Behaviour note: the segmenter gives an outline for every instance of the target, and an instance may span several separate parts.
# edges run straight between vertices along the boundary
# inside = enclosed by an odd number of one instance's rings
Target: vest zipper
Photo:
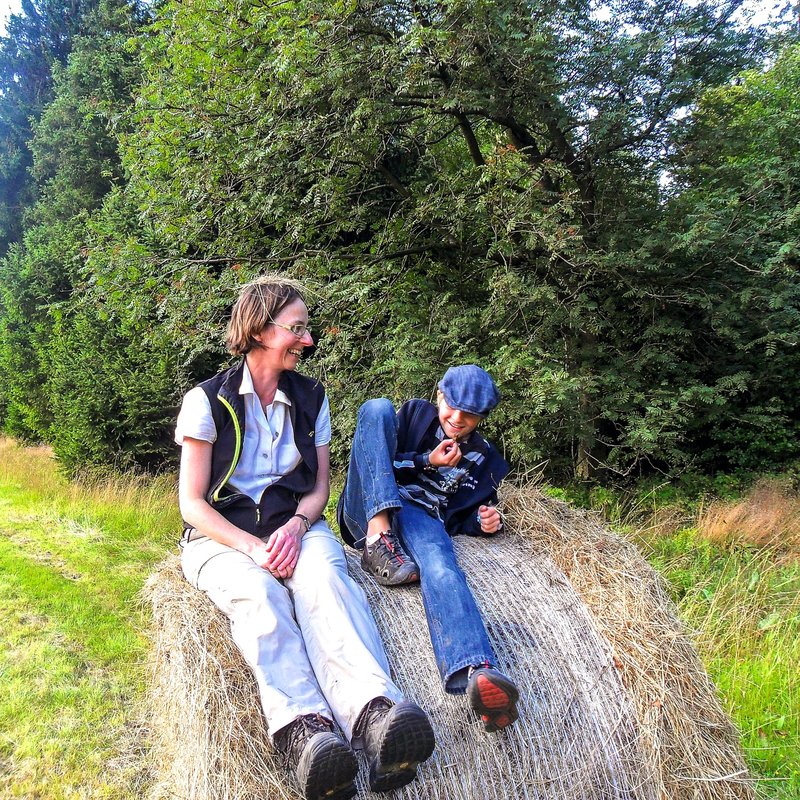
[[[216,503],[219,499],[219,494],[232,475],[240,457],[242,441],[241,440],[241,430],[238,419],[231,404],[218,393],[217,398],[229,412],[233,420],[235,432],[235,447],[233,459],[227,473],[216,488],[213,494],[213,499]]]

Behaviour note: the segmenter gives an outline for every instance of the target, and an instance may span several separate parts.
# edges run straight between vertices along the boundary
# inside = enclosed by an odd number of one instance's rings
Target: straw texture
[[[457,555],[484,615],[500,668],[513,676],[521,689],[520,720],[504,733],[486,734],[462,697],[447,695],[441,690],[418,588],[380,588],[359,566],[357,553],[347,553],[352,576],[363,586],[384,639],[397,684],[429,713],[437,736],[437,750],[414,783],[388,797],[454,800],[525,798],[548,800],[744,800],[754,797],[735,734],[659,580],[635,549],[604,528],[597,519],[542,496],[534,486],[505,489],[506,534],[484,540],[456,538]],[[298,797],[285,771],[271,753],[253,680],[228,635],[227,622],[206,598],[183,581],[176,557],[163,562],[145,589],[153,610],[154,653],[151,707],[155,768],[160,779],[153,796],[206,800]],[[369,797],[362,768],[359,796]]]

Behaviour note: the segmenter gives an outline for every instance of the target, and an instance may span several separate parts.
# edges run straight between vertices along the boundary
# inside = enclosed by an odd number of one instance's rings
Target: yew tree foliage
[[[103,56],[82,61],[76,48],[33,137],[34,177],[41,196],[22,241],[4,261],[5,278],[19,289],[3,295],[0,324],[17,326],[21,347],[0,349],[0,373],[6,382],[6,425],[52,441],[67,464],[104,461],[154,464],[169,454],[169,420],[183,390],[225,363],[221,333],[238,285],[266,269],[289,270],[310,285],[318,346],[312,368],[325,379],[334,410],[334,444],[340,467],[359,403],[372,396],[430,396],[445,367],[458,362],[478,362],[497,378],[505,400],[488,421],[488,432],[523,468],[547,460],[554,470],[596,475],[685,465],[760,467],[796,456],[797,392],[782,393],[783,381],[796,381],[795,168],[796,58],[788,48],[770,70],[746,72],[763,60],[764,36],[733,21],[740,3],[453,0],[449,2],[265,2],[261,0],[195,0],[163,3],[133,49],[120,28],[92,40]],[[779,147],[764,173],[763,150]],[[32,334],[25,313],[38,320]]]
[[[32,159],[30,148],[31,125],[40,115],[44,107],[52,98],[52,70],[65,63],[74,37],[80,31],[84,15],[96,5],[96,0],[21,0],[22,13],[12,15],[8,21],[6,35],[0,38],[0,256],[10,243],[20,239],[24,214],[35,198],[35,186],[29,175]]]
[[[689,280],[637,255],[648,239],[665,239],[656,222],[665,208],[659,183],[682,113],[707,86],[718,85],[753,61],[760,40],[730,23],[738,4],[625,2],[611,4],[607,19],[586,2],[261,3],[208,0],[165,5],[146,48],[146,74],[124,158],[138,208],[167,250],[152,256],[147,274],[162,295],[163,323],[175,326],[187,355],[203,353],[210,315],[221,325],[232,285],[267,266],[291,268],[316,287],[320,340],[317,358],[333,400],[339,442],[351,431],[356,406],[368,396],[427,396],[450,363],[476,361],[494,373],[506,398],[489,426],[514,460],[574,464],[582,475],[599,463],[626,470],[645,461],[673,465],[692,456],[691,424],[702,429],[703,392],[716,399],[727,395],[716,374],[696,368],[696,335],[686,324],[709,325],[707,314],[683,295]]]
[[[115,0],[105,0],[84,10],[79,31],[71,37],[69,54],[51,66],[52,98],[34,122],[28,148],[33,156],[30,174],[38,199],[26,212],[24,231],[0,263],[0,336],[0,369],[6,431],[27,439],[50,441],[64,462],[75,468],[111,460],[118,464],[147,463],[157,445],[162,449],[167,416],[163,407],[164,382],[163,365],[148,362],[148,349],[120,321],[101,317],[95,304],[85,301],[87,276],[83,265],[90,253],[88,221],[114,185],[120,182],[122,174],[115,132],[120,114],[131,105],[131,88],[138,80],[138,67],[124,43],[135,33],[141,15],[134,6]],[[158,420],[157,432],[150,420]]]
[[[52,282],[48,266],[27,277],[14,266],[20,252],[8,253],[9,246],[19,243],[23,235],[25,219],[36,199],[37,187],[32,175],[32,130],[46,105],[53,99],[53,73],[66,62],[74,37],[80,32],[84,17],[97,4],[43,0],[39,2],[23,1],[21,14],[12,15],[8,22],[6,35],[0,39],[0,256],[5,256],[0,269],[0,360],[3,380],[0,386],[0,399],[9,432],[17,433],[30,430],[25,420],[38,413],[46,414],[46,399],[28,393],[28,364],[36,361],[37,355],[28,330],[31,314],[54,299],[48,287]],[[61,231],[54,233],[52,247],[60,248]],[[25,397],[24,409],[14,403],[14,394]]]

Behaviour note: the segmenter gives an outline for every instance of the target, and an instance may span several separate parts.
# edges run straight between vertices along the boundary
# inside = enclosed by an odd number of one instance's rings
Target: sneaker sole
[[[358,763],[354,754],[344,741],[334,734],[330,733],[314,737],[304,753],[298,768],[298,776],[303,769],[307,770],[305,780],[301,781],[301,789],[306,800],[348,800],[356,795],[357,791],[354,781],[358,771]]]
[[[392,707],[389,720],[377,758],[370,767],[369,785],[372,792],[386,792],[406,785],[416,778],[418,764],[430,758],[435,746],[435,737],[429,721],[423,710],[411,702],[403,701]]]
[[[508,726],[518,719],[516,704],[519,697],[519,692],[513,683],[498,673],[487,675],[479,673],[468,688],[468,697],[471,707],[480,714],[482,721],[487,732],[495,732]]]
[[[397,586],[418,583],[420,579],[416,571],[405,577],[392,576],[387,578],[370,570],[366,570],[378,583],[384,586]]]

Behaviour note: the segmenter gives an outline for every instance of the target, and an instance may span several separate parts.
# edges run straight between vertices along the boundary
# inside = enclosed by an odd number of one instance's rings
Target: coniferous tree
[[[84,15],[97,4],[94,0],[21,0],[21,13],[10,15],[5,35],[0,40],[0,257],[5,253],[9,244],[20,239],[24,215],[35,199],[35,186],[29,175],[32,159],[30,148],[31,122],[39,117],[44,107],[52,98],[52,74],[54,66],[64,64],[70,51],[72,39],[80,30]]]
[[[80,278],[80,263],[85,254],[87,216],[122,176],[113,122],[131,103],[131,89],[139,76],[131,53],[125,50],[125,41],[135,32],[140,14],[136,8],[118,0],[102,0],[96,7],[83,6],[80,28],[73,26],[60,40],[59,60],[52,61],[47,79],[52,85],[53,100],[40,111],[27,144],[32,163],[28,172],[39,199],[27,210],[21,241],[14,243],[0,263],[2,314],[0,318],[0,375],[2,379],[6,431],[28,438],[52,441],[61,429],[53,427],[54,413],[70,404],[69,396],[54,390],[53,377],[63,371],[63,354],[70,351],[66,307]],[[41,38],[31,38],[30,50],[45,49]],[[73,47],[68,57],[62,50]]]

